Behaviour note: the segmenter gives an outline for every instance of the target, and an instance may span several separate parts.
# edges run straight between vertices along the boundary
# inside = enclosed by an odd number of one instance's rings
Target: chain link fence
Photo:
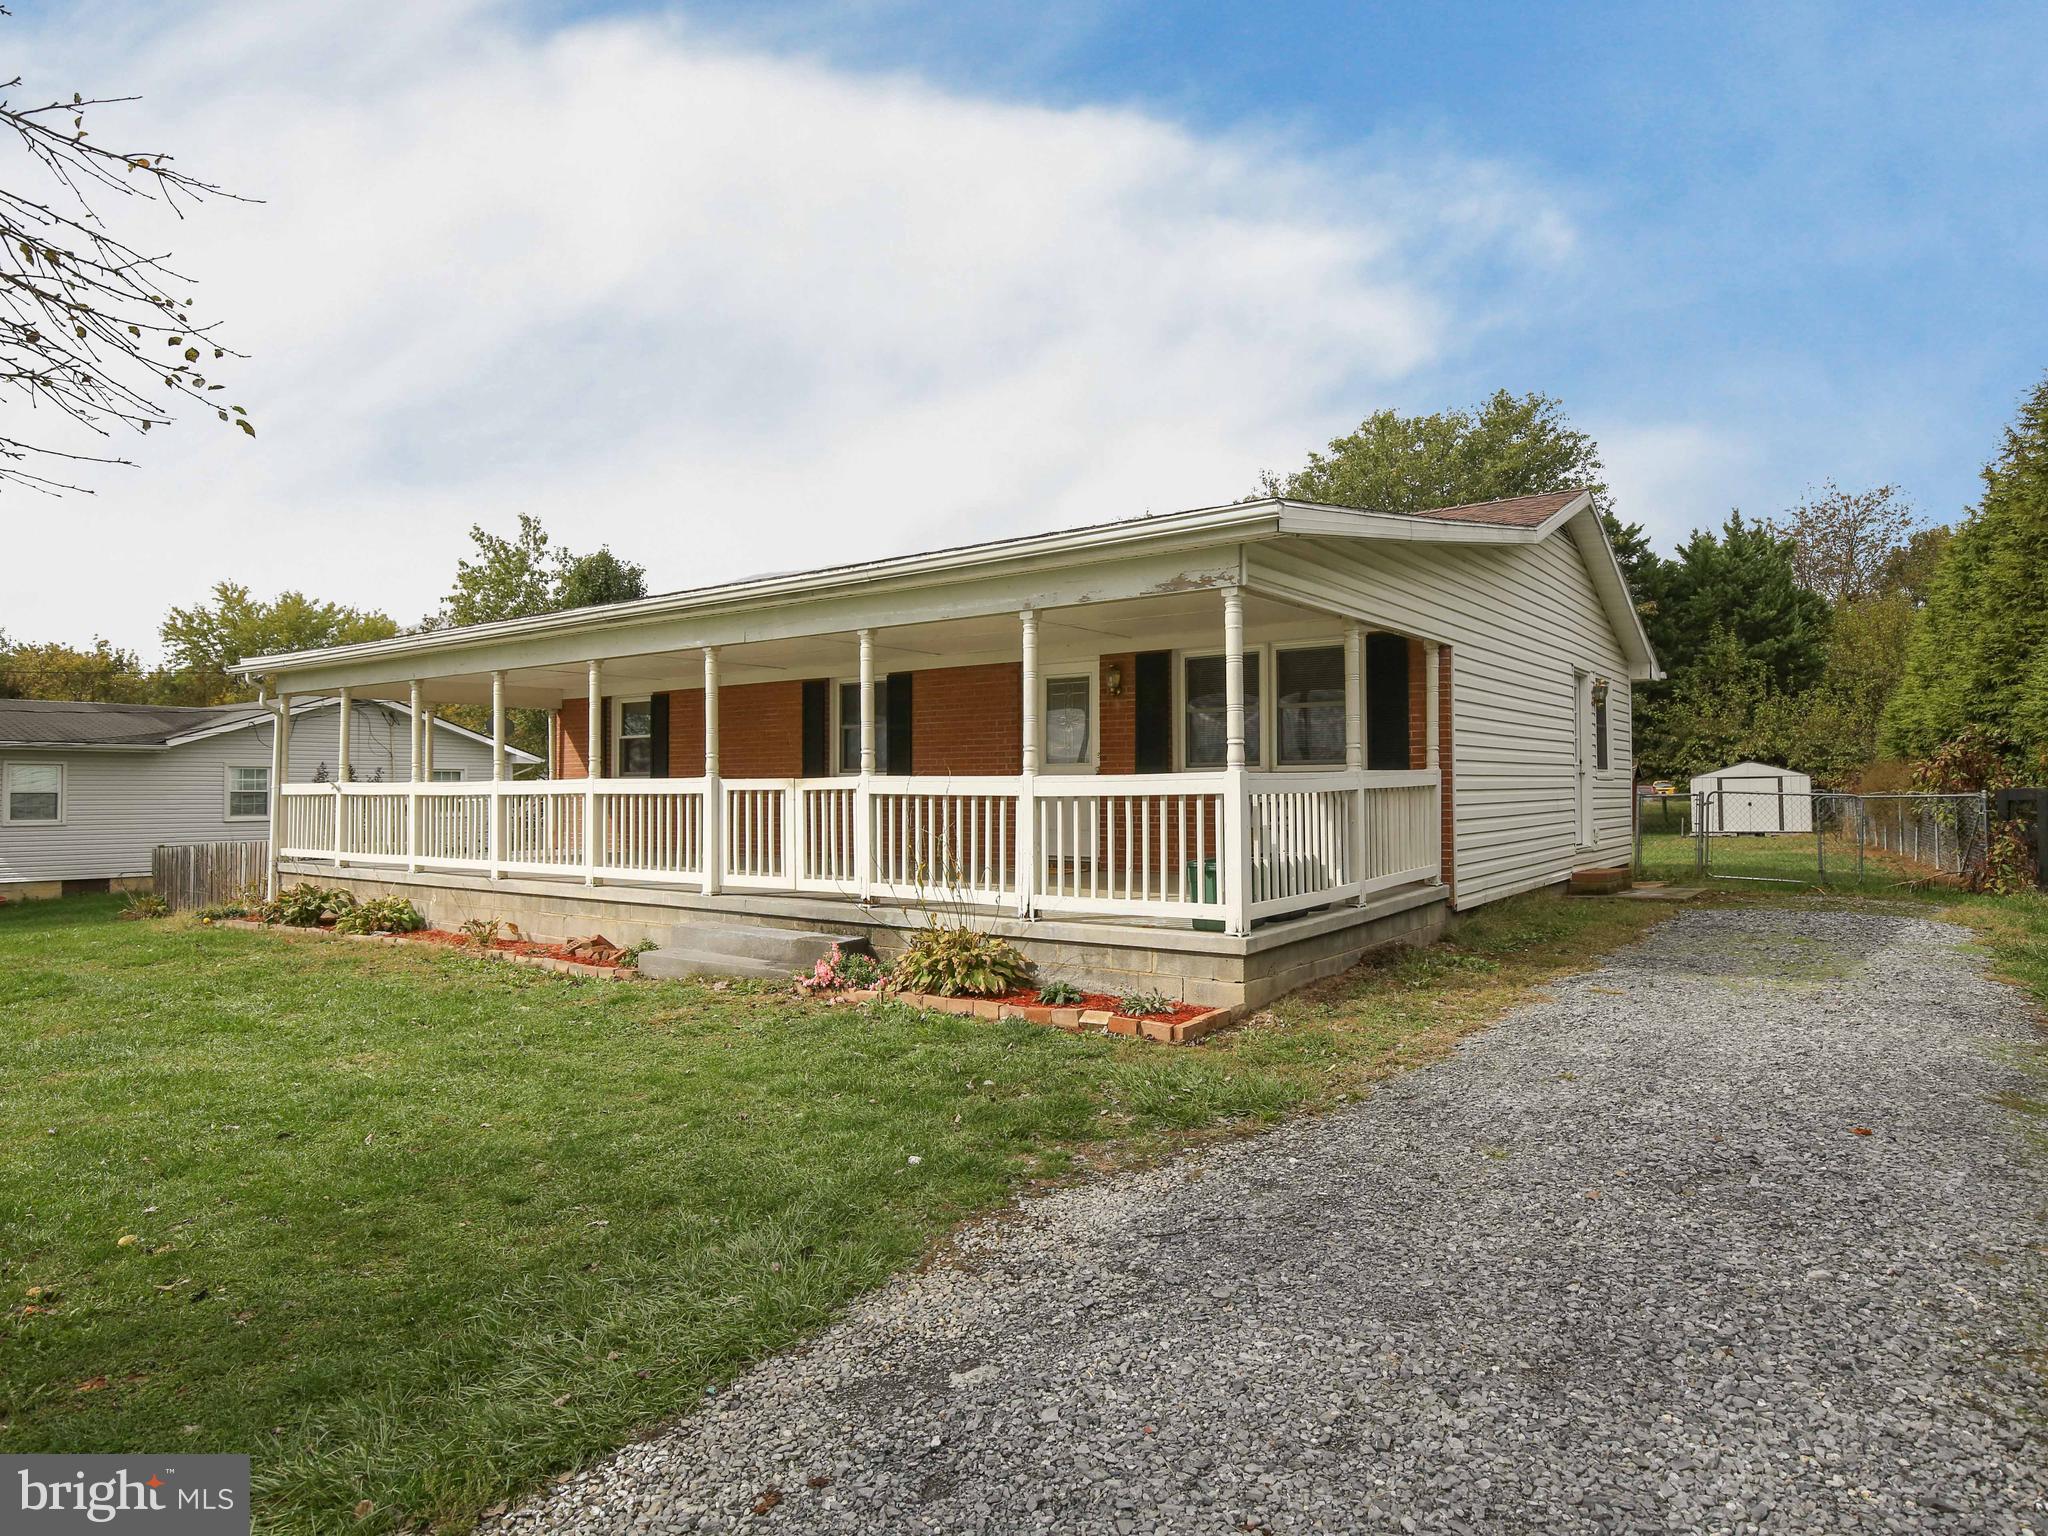
[[[1637,874],[1701,880],[1881,889],[1941,878],[1970,884],[1984,868],[1989,846],[1991,808],[1987,794],[1867,794],[1725,789],[1689,797],[1653,796],[1638,802]]]

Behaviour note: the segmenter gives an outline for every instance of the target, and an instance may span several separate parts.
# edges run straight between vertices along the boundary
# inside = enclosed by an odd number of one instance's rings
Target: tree
[[[242,659],[261,654],[308,649],[387,638],[398,633],[398,625],[388,615],[315,600],[292,590],[267,603],[253,598],[247,586],[223,580],[213,588],[211,602],[169,609],[159,631],[168,662],[162,688],[187,703],[220,703],[254,696],[254,688],[228,674],[227,668]]]
[[[96,637],[90,649],[82,650],[56,642],[12,644],[0,635],[0,697],[11,698],[122,703],[150,702],[154,696],[153,682],[136,654]]]
[[[221,385],[209,374],[231,351],[214,338],[214,324],[195,321],[187,281],[161,255],[145,253],[116,236],[95,206],[130,197],[165,203],[178,211],[212,196],[233,196],[171,167],[169,156],[157,150],[113,150],[90,141],[86,114],[133,98],[86,98],[74,91],[68,99],[26,108],[0,98],[0,142],[11,142],[26,157],[9,189],[0,189],[0,380],[15,391],[24,416],[61,417],[99,439],[168,424],[180,407],[199,403],[252,437],[255,430],[242,406],[214,403]],[[110,455],[77,451],[0,432],[0,483],[54,492],[77,488],[40,471],[61,462],[129,462]],[[22,85],[19,77],[0,86],[11,93]]]
[[[559,570],[555,595],[557,606],[564,609],[603,605],[647,597],[644,567],[621,560],[605,545],[593,553],[564,561]]]
[[[1306,467],[1284,477],[1262,473],[1259,493],[1378,511],[1409,513],[1445,506],[1580,488],[1589,490],[1633,591],[1655,559],[1641,525],[1624,524],[1612,511],[1597,443],[1570,426],[1559,401],[1536,392],[1519,397],[1500,389],[1476,407],[1408,417],[1386,408],[1366,417],[1355,432],[1331,441],[1327,454],[1310,452]]]
[[[1650,579],[1643,607],[1646,628],[1655,650],[1673,676],[1704,654],[1716,630],[1726,630],[1749,656],[1764,666],[1774,690],[1798,693],[1818,681],[1825,666],[1825,645],[1830,615],[1826,601],[1797,582],[1790,542],[1763,524],[1747,523],[1739,511],[1731,513],[1720,535],[1697,529],[1672,560],[1660,562]]]
[[[1783,516],[1763,525],[1790,544],[1794,574],[1800,585],[1837,604],[1884,591],[1889,569],[1904,553],[1918,517],[1896,486],[1887,484],[1865,491],[1845,491],[1830,480]]]
[[[1993,461],[1983,470],[1984,493],[1941,552],[1914,626],[1902,680],[1884,713],[1883,738],[1888,751],[1924,760],[1968,732],[2008,744],[2032,760],[2048,749],[2048,376],[2024,400]]]
[[[1954,534],[1954,530],[1941,524],[1914,530],[1904,544],[1886,557],[1879,575],[1879,592],[1897,592],[1907,597],[1915,608],[1925,605],[1931,592],[1933,575]]]
[[[538,518],[520,513],[516,535],[507,539],[474,524],[470,531],[475,557],[458,561],[456,583],[429,624],[467,625],[629,600],[646,595],[644,567],[620,559],[606,546],[580,557],[553,543]]]

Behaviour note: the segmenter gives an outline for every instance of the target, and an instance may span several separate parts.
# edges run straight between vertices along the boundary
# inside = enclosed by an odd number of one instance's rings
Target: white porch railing
[[[707,784],[702,779],[390,784],[289,784],[282,786],[280,857],[423,869],[689,886],[779,890],[934,903],[946,900],[1025,913],[1197,919],[1242,933],[1255,921],[1364,897],[1394,885],[1436,879],[1439,867],[1438,772],[1339,771],[1023,777],[722,780],[716,839],[707,837]]]

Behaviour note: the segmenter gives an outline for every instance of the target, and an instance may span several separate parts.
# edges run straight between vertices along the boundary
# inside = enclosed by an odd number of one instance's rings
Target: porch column
[[[717,647],[706,646],[703,653],[703,692],[704,778],[702,888],[707,895],[720,892],[725,859],[723,802],[720,766],[719,717],[719,660]]]
[[[1350,846],[1346,872],[1349,879],[1361,883],[1368,877],[1365,862],[1368,827],[1368,796],[1365,787],[1363,660],[1366,633],[1363,625],[1354,621],[1346,627],[1345,659],[1346,768],[1356,781],[1350,793]],[[1357,899],[1363,905],[1363,894]]]
[[[353,689],[343,687],[338,694],[337,745],[334,847],[336,869],[345,867],[346,841],[349,806],[344,786],[353,781],[351,747],[353,702]]]
[[[1038,624],[1036,612],[1028,607],[1020,612],[1022,706],[1020,776],[1015,840],[1017,860],[1015,878],[1019,916],[1028,919],[1033,915],[1038,876],[1036,779],[1040,765],[1040,690],[1038,659]]]
[[[1245,713],[1243,600],[1241,589],[1232,584],[1223,588],[1226,698],[1226,755],[1224,807],[1224,850],[1226,855],[1222,894],[1227,932],[1239,935],[1249,933],[1252,901],[1252,834],[1250,814]]]
[[[1440,742],[1443,704],[1441,675],[1444,653],[1440,643],[1432,640],[1424,643],[1425,675],[1425,764],[1436,776],[1434,821],[1436,854],[1430,883],[1441,885],[1446,882],[1446,839],[1449,834],[1446,823],[1449,790],[1441,757]]]
[[[874,648],[872,629],[864,628],[857,632],[858,658],[859,759],[855,793],[853,850],[860,901],[871,901],[873,880],[871,779],[876,765],[875,724],[873,716]]]
[[[1439,727],[1440,713],[1439,642],[1427,639],[1423,645],[1425,668],[1425,766],[1433,771],[1439,768]]]
[[[501,786],[506,774],[506,743],[505,674],[501,669],[491,673],[492,703],[492,786],[487,804],[487,852],[490,879],[501,880],[503,803]]]
[[[603,774],[605,723],[603,719],[602,670],[600,661],[593,659],[587,665],[586,749],[584,795],[584,876],[587,887],[596,885],[595,869],[597,861],[597,783]]]
[[[287,780],[289,759],[290,697],[280,691],[276,700],[277,713],[273,733],[269,804],[269,843],[266,879],[266,896],[275,899],[280,883],[279,866],[284,840],[283,786]]]
[[[420,803],[417,787],[422,777],[422,684],[414,679],[409,687],[408,789],[406,795],[406,820],[405,841],[408,872],[418,872],[418,826]]]

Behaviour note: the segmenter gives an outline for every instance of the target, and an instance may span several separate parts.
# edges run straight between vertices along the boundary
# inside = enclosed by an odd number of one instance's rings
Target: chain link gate
[[[1967,881],[1985,865],[1991,811],[1987,794],[1868,794],[1720,789],[1695,795],[1692,810],[1696,873],[1701,879],[1778,884],[1884,888],[1945,876]]]

